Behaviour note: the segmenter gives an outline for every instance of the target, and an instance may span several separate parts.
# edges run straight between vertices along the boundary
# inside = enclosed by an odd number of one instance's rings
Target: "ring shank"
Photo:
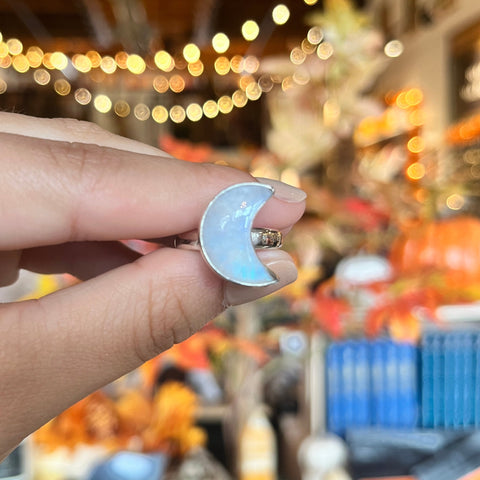
[[[282,233],[276,230],[264,228],[253,228],[251,231],[251,237],[252,243],[255,249],[281,248],[283,240]],[[184,249],[199,250],[201,247],[199,238],[193,239],[189,239],[178,236],[174,238],[174,248],[182,248]]]

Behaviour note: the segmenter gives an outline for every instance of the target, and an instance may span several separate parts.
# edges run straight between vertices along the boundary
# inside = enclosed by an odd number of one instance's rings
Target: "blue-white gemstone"
[[[255,216],[261,208],[274,193],[273,186],[252,182],[233,185],[219,193],[211,202],[207,208],[202,219],[199,232],[200,245],[205,259],[208,263],[219,275],[232,282],[248,286],[265,286],[278,282],[277,278],[259,259],[255,251],[251,238],[251,232]]]

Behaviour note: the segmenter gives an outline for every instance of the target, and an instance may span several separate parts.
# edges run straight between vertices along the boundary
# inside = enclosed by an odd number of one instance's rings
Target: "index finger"
[[[194,164],[174,159],[155,149],[158,155],[136,153],[93,144],[43,139],[8,133],[0,133],[0,166],[2,173],[0,180],[0,219],[4,233],[0,239],[0,249],[14,249],[84,240],[111,240],[127,238],[152,238],[173,235],[197,228],[202,214],[211,199],[222,189],[232,184],[253,180],[247,173],[225,167],[208,164]],[[283,184],[277,189],[282,195],[269,201],[257,218],[262,226],[280,229],[288,228],[301,217],[304,207],[304,197],[292,195],[288,187]]]

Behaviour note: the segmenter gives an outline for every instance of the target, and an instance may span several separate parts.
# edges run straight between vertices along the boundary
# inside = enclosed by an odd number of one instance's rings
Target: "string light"
[[[90,103],[92,98],[90,91],[85,88],[78,88],[74,93],[74,97],[77,102],[82,105],[86,105]]]
[[[202,61],[201,60],[197,60],[196,62],[189,63],[187,67],[188,70],[191,76],[196,77],[198,77],[202,75],[204,71],[204,66]]]
[[[200,57],[200,50],[198,46],[193,43],[189,43],[184,47],[183,52],[183,56],[187,62],[192,63],[198,61]]]
[[[246,105],[248,101],[248,98],[243,90],[237,90],[233,93],[232,97],[232,101],[234,106],[238,108],[242,108]]]
[[[233,107],[234,107],[232,98],[229,96],[225,95],[221,97],[220,97],[217,103],[218,103],[218,109],[221,113],[226,114],[230,113],[233,109]]]
[[[203,111],[201,106],[197,103],[193,103],[187,106],[186,113],[188,119],[194,122],[198,121],[202,118],[203,114]]]
[[[117,67],[117,64],[112,56],[105,56],[101,59],[100,66],[101,70],[106,73],[108,74],[112,74],[116,71]]]
[[[79,72],[84,73],[88,73],[92,68],[92,63],[90,59],[90,58],[85,55],[81,54],[77,54],[72,57],[72,63],[73,65]]]
[[[36,83],[43,86],[48,84],[49,83],[51,78],[50,74],[47,70],[43,69],[36,69],[33,76]]]
[[[158,123],[164,123],[168,120],[169,116],[169,112],[168,111],[164,106],[158,105],[152,109],[152,118]]]
[[[284,25],[288,20],[290,16],[290,12],[287,6],[283,4],[278,4],[280,5],[275,6],[272,12],[272,17],[274,22],[278,25]]]
[[[14,56],[12,63],[13,67],[17,72],[21,73],[25,73],[30,69],[30,65],[28,60],[26,56],[22,54],[21,54]]]
[[[127,117],[130,113],[131,109],[130,110],[130,105],[124,100],[119,100],[115,103],[114,107],[114,111],[119,117],[123,118]]]
[[[29,64],[31,68],[38,68],[42,64],[43,52],[39,47],[30,47],[27,51],[26,56],[28,60]]]
[[[145,71],[146,67],[146,64],[143,58],[136,54],[132,54],[134,55],[129,55],[127,59],[126,60],[126,65],[128,70],[132,73],[137,75],[141,74]],[[115,63],[116,66],[116,62],[112,59]]]
[[[135,106],[134,111],[134,115],[138,120],[143,121],[147,121],[150,116],[150,109],[147,105],[143,103],[140,103]]]
[[[219,32],[220,33],[215,34],[213,38],[212,39],[212,45],[215,51],[216,52],[220,54],[225,53],[228,49],[230,45],[230,41],[227,35],[223,33]]]
[[[50,58],[50,62],[53,67],[58,70],[64,70],[68,65],[68,58],[64,53],[57,51],[51,54]]]
[[[214,68],[218,75],[225,75],[229,73],[230,69],[230,62],[228,58],[224,56],[220,56],[215,60],[214,64]]]
[[[23,49],[23,45],[21,41],[15,38],[14,38],[7,40],[6,44],[9,52],[12,55],[18,55],[22,53]]]
[[[169,88],[169,83],[168,79],[164,76],[163,75],[159,75],[154,78],[153,82],[153,86],[155,90],[159,93],[165,93]]]
[[[253,20],[248,20],[246,21],[245,21],[241,28],[242,36],[243,34],[244,39],[248,41],[252,41],[256,39],[258,35],[260,30],[258,24]]]
[[[203,108],[203,112],[206,117],[211,119],[216,117],[217,116],[219,111],[217,102],[216,102],[212,100],[208,100],[204,103]]]
[[[322,30],[319,26],[315,26],[311,28],[310,28],[307,34],[307,40],[313,45],[317,45],[323,41],[324,35]]]
[[[185,120],[186,116],[186,114],[185,110],[182,106],[178,105],[175,105],[170,109],[169,114],[172,121],[176,123],[181,123]]]
[[[262,90],[257,82],[251,82],[247,87],[245,92],[248,99],[254,101],[259,99],[262,94]]]
[[[94,105],[95,109],[101,113],[106,113],[110,111],[112,107],[112,103],[109,97],[103,94],[100,94],[95,97],[94,101]]]
[[[61,96],[66,96],[70,93],[71,89],[71,85],[70,84],[67,80],[63,79],[59,79],[55,81],[54,85],[54,89],[57,94]]]
[[[318,46],[317,50],[317,54],[320,59],[325,60],[326,60],[332,56],[334,51],[332,44],[329,42],[323,42]]]

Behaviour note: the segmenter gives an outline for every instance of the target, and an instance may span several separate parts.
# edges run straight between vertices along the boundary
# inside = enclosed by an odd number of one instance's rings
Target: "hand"
[[[279,276],[280,281],[272,287],[252,288],[225,283],[207,267],[199,252],[164,247],[143,257],[125,247],[117,240],[162,238],[196,229],[207,204],[220,191],[231,184],[254,180],[247,173],[224,167],[179,161],[154,148],[108,133],[89,123],[62,119],[39,119],[0,112],[0,286],[15,282],[19,268],[45,273],[70,273],[85,281],[37,300],[0,305],[0,459],[27,435],[89,393],[110,382],[192,334],[230,305],[254,300],[293,281],[297,272],[289,256],[284,251],[264,251],[262,261]],[[258,225],[288,231],[303,213],[305,197],[301,191],[277,182],[275,196],[269,200],[257,217]]]

